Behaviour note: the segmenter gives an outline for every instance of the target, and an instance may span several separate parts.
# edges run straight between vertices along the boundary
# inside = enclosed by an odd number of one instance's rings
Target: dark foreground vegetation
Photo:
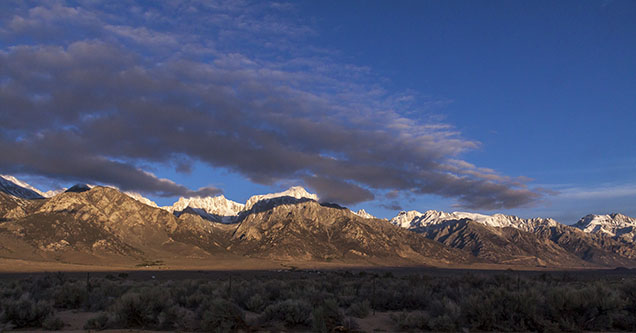
[[[134,328],[139,329],[197,331],[257,331],[261,330],[316,331],[357,331],[361,320],[375,313],[390,313],[394,331],[618,331],[636,331],[636,277],[630,274],[581,278],[575,273],[519,273],[510,271],[494,273],[461,273],[439,276],[416,273],[394,275],[390,272],[359,272],[334,271],[330,272],[293,272],[265,275],[233,274],[229,273],[206,279],[169,280],[149,279],[145,281],[129,278],[128,273],[114,273],[99,277],[58,274],[41,274],[18,279],[0,279],[0,329],[41,328],[53,330],[64,329],[65,323],[58,317],[57,312],[74,309],[96,313],[85,324],[84,329]]]

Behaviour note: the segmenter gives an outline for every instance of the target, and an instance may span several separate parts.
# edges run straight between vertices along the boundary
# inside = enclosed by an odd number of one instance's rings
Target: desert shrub
[[[140,295],[136,293],[127,293],[117,300],[117,302],[113,305],[112,312],[115,314],[118,324],[127,328],[140,327],[142,328],[155,321],[152,314],[144,305]]]
[[[347,310],[347,314],[354,317],[359,318],[366,318],[369,314],[371,309],[369,300],[362,300],[364,301],[352,303]]]
[[[431,310],[431,319],[429,325],[433,331],[454,331],[458,329],[458,325],[461,314],[461,308],[452,300],[446,297],[439,300],[434,301],[429,309]]]
[[[348,307],[353,303],[354,303],[357,298],[357,289],[353,286],[347,283],[343,285],[343,286],[339,292],[337,293],[338,297],[339,304],[344,307]]]
[[[250,311],[260,313],[263,309],[265,305],[265,303],[263,297],[259,294],[253,294],[248,300],[245,305],[246,309]]]
[[[314,308],[311,314],[312,316],[311,325],[312,323],[312,331],[315,332],[319,332],[324,333],[329,332],[329,330],[327,326],[327,322],[325,319],[324,308],[320,307],[316,307],[318,308]]]
[[[349,332],[354,332],[358,330],[359,329],[359,325],[357,321],[353,318],[349,317],[345,317],[342,322],[341,326],[342,330],[340,331]]]
[[[392,320],[400,330],[407,330],[414,329],[425,330],[430,329],[429,323],[431,319],[429,314],[425,312],[418,311],[414,312],[402,312],[395,314],[391,314],[390,318],[393,319]]]
[[[183,329],[190,329],[194,328],[196,319],[194,312],[182,307],[177,305],[173,305],[163,309],[158,315],[157,320],[158,320],[157,327],[164,330]]]
[[[453,332],[457,331],[457,322],[450,316],[445,314],[431,319],[429,325],[433,331],[444,332]]]
[[[159,320],[160,316],[166,317],[166,313],[172,306],[170,295],[156,288],[149,288],[140,293],[130,292],[125,294],[116,301],[112,308],[117,325],[126,328],[171,328],[172,322],[162,322]]]
[[[77,309],[81,307],[83,303],[87,300],[88,293],[85,283],[65,283],[61,285],[54,287],[52,292],[54,305],[57,308],[73,309]]]
[[[462,304],[462,308],[464,311],[465,320],[470,327],[475,330],[486,331],[491,331],[495,329],[496,319],[495,306],[493,303],[491,298],[482,293],[476,293],[467,297]]]
[[[91,288],[87,295],[87,301],[83,304],[83,308],[88,311],[95,312],[104,311],[113,305],[117,299],[127,292],[133,287],[135,283],[130,281],[113,281],[105,279],[90,279]]]
[[[235,304],[223,299],[215,299],[204,306],[205,310],[202,310],[200,328],[209,332],[227,332],[245,328],[246,326],[244,315],[240,308]]]
[[[3,305],[3,313],[0,319],[3,323],[10,323],[17,328],[30,327],[42,327],[43,322],[50,316],[53,314],[53,309],[49,302],[43,301],[34,301],[29,294],[24,294],[20,299],[12,301],[6,301]]]
[[[332,299],[326,299],[324,303],[315,308],[312,312],[312,327],[314,331],[318,331],[323,332],[325,331],[330,332],[337,326],[341,326],[344,320],[344,315],[338,305],[336,300]]]
[[[298,272],[270,278],[234,278],[231,289],[227,278],[217,280],[141,281],[122,279],[114,274],[112,279],[92,278],[88,289],[84,279],[75,280],[70,276],[51,274],[36,275],[20,280],[0,280],[0,328],[42,327],[55,328],[56,323],[52,308],[81,308],[104,313],[86,322],[86,329],[125,328],[139,328],[161,330],[217,330],[247,329],[241,309],[260,313],[257,321],[277,330],[284,326],[300,330],[312,328],[317,331],[350,330],[354,322],[344,316],[365,318],[374,307],[379,311],[402,311],[392,316],[398,330],[424,330],[449,331],[466,329],[480,331],[636,331],[636,278],[629,276],[606,276],[603,280],[583,278],[573,275],[564,279],[561,273],[530,274],[510,272],[449,275],[442,279],[413,274],[386,277],[376,274],[353,274],[345,272],[310,273]]]
[[[13,299],[21,297],[19,296],[25,293],[23,284],[16,280],[17,281],[11,281],[7,283],[3,284],[3,285],[0,289],[0,299]],[[0,305],[1,307],[1,302]]]
[[[185,307],[189,309],[195,310],[208,299],[210,298],[210,296],[204,294],[199,291],[196,291],[196,292],[190,295],[183,297],[183,300],[179,302],[180,305]]]
[[[263,289],[253,283],[244,280],[240,280],[234,282],[232,289],[231,296],[231,301],[243,308],[252,311],[260,311],[264,307],[265,301],[262,295],[266,294]]]
[[[320,305],[326,299],[330,299],[334,297],[334,294],[322,289],[315,289],[311,291],[308,291],[306,296],[301,298],[306,300],[311,304],[315,306]]]
[[[113,321],[111,317],[106,313],[101,313],[95,317],[91,318],[85,323],[84,328],[85,329],[89,330],[93,329],[98,330],[103,330],[112,327],[113,323]]]
[[[59,317],[53,316],[48,316],[42,323],[42,328],[46,330],[53,331],[60,330],[64,328],[65,324]]]
[[[276,302],[281,300],[281,295],[282,291],[286,289],[287,287],[286,283],[282,281],[276,280],[270,280],[263,283],[264,293],[265,298],[269,300],[269,302]]]
[[[305,326],[309,324],[312,309],[309,303],[302,300],[287,299],[270,305],[265,308],[259,318],[259,321],[266,323],[270,323],[276,321],[282,322],[288,327]]]

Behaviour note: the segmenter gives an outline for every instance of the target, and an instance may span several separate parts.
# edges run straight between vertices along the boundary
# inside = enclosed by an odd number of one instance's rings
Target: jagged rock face
[[[636,219],[620,214],[613,213],[615,214],[601,215],[595,215],[591,214],[584,217],[575,224],[573,226],[588,233],[599,234],[603,234],[614,238],[632,242],[636,240]]]
[[[315,201],[318,201],[318,195],[307,192],[304,188],[299,186],[296,186],[282,192],[262,195],[256,195],[249,198],[245,205],[244,210],[251,210],[255,204],[265,201],[270,201],[273,199],[283,199],[287,198],[296,199],[307,199]]]
[[[228,253],[227,249],[231,243],[233,233],[237,226],[232,224],[216,223],[202,218],[198,213],[190,211],[187,207],[178,218],[178,227],[171,235],[174,240],[182,243],[195,245],[211,254]]]
[[[0,191],[13,196],[24,199],[40,199],[44,198],[41,192],[31,186],[30,185],[20,181],[16,178],[12,176],[6,175],[0,175]]]
[[[97,248],[112,247],[114,252],[119,252],[120,244],[126,244],[126,251],[133,253],[144,253],[159,249],[173,242],[169,235],[177,226],[176,218],[168,212],[145,205],[114,189],[99,186],[83,192],[69,192],[63,193],[43,202],[28,218],[16,221],[16,223],[22,225],[29,230],[29,226],[38,227],[27,223],[33,218],[39,218],[49,222],[52,228],[59,231],[50,231],[52,235],[75,246],[74,241],[93,242],[91,246]]]
[[[135,192],[123,192],[123,193],[136,200],[142,203],[151,207],[158,208],[159,208],[157,204],[153,201],[143,196],[139,193]]]
[[[553,226],[559,224],[555,220],[548,218],[540,218],[524,219],[514,216],[500,214],[488,215],[464,212],[455,212],[449,213],[441,211],[430,210],[423,213],[416,211],[403,211],[389,221],[393,224],[411,230],[423,232],[431,228],[437,228],[448,223],[453,223],[458,220],[468,219],[486,226],[502,228],[505,227],[513,227],[524,231],[531,232],[539,226]]]
[[[110,230],[106,229],[96,221],[90,218],[80,220],[74,215],[79,211],[78,206],[55,206],[66,208],[56,210],[46,206],[47,200],[25,200],[0,194],[0,203],[12,202],[14,208],[4,214],[4,223],[0,223],[0,237],[5,245],[2,252],[5,257],[22,258],[34,256],[40,259],[58,258],[72,252],[101,256],[115,255],[131,257],[139,256],[141,252],[115,237]]]
[[[26,216],[26,208],[29,204],[28,200],[26,200],[10,195],[0,192],[0,222],[7,220],[15,219]]]
[[[256,206],[291,203],[301,199],[314,200],[318,200],[317,196],[308,192],[300,186],[296,186],[282,192],[260,195],[256,195],[249,198],[245,204],[241,204],[227,199],[222,195],[214,197],[196,197],[186,198],[182,197],[171,206],[161,207],[177,216],[182,214],[186,209],[190,209],[190,213],[194,213],[209,221],[224,223],[236,223],[244,217],[252,212]]]
[[[394,265],[406,264],[425,265],[492,263],[532,266],[578,266],[595,265],[636,267],[636,254],[633,243],[621,237],[613,237],[603,232],[588,233],[573,227],[561,225],[550,219],[523,219],[498,214],[491,216],[468,213],[449,213],[430,211],[423,214],[414,211],[401,214],[402,221],[394,224],[408,226],[409,230],[333,204],[321,204],[306,195],[306,191],[294,190],[291,196],[262,196],[239,213],[234,224],[215,223],[201,218],[201,212],[188,205],[178,217],[165,210],[147,205],[114,188],[94,187],[86,191],[61,193],[50,199],[27,200],[0,192],[0,257],[42,260],[68,260],[79,257],[91,264],[102,258],[126,258],[138,261],[147,258],[232,256],[238,259],[242,256],[299,261],[333,261],[369,264]],[[476,220],[449,220],[450,217],[467,215]]]
[[[489,226],[466,219],[450,221],[436,228],[429,228],[422,232],[427,237],[442,243],[448,246],[469,251],[474,255],[494,263],[530,266],[586,266],[585,262],[576,256],[568,252],[550,240],[539,239],[532,233],[511,227],[498,228]]]
[[[396,258],[421,263],[438,264],[444,262],[466,263],[471,260],[469,254],[447,248],[418,235],[391,225],[382,220],[362,218],[352,213],[348,209],[328,208],[310,199],[293,204],[281,205],[248,215],[234,231],[232,249],[251,256],[267,256],[286,259],[297,258],[312,260],[383,258]]]
[[[91,221],[81,221],[68,213],[35,213],[14,221],[7,222],[0,225],[0,233],[10,233],[34,247],[35,250],[59,255],[65,252],[80,252],[99,256],[110,255],[116,255],[132,257],[140,257],[142,252],[120,240],[98,223]]]
[[[90,190],[93,186],[86,184],[76,184],[66,190],[65,192],[72,193],[80,193],[85,192]]]
[[[397,215],[402,218],[399,222],[411,220],[406,224],[410,230],[423,234],[448,246],[469,251],[475,255],[495,263],[514,263],[526,265],[575,266],[583,267],[591,264],[605,266],[636,266],[636,250],[633,242],[619,241],[603,233],[591,234],[569,226],[563,225],[551,219],[521,219],[517,217],[498,214],[491,216],[472,214],[471,218],[477,218],[479,223],[471,219],[453,220],[448,218],[462,214],[431,211],[421,214],[414,211]],[[493,225],[504,225],[504,227],[493,227]],[[493,223],[492,218],[498,219]]]
[[[214,197],[203,197],[181,198],[171,206],[165,207],[163,208],[179,216],[187,209],[191,209],[191,213],[195,213],[205,219],[216,222],[227,223],[234,223],[239,213],[244,210],[245,205],[227,199],[222,195]]]
[[[152,257],[158,255],[188,256],[205,254],[194,245],[177,242],[170,236],[177,230],[178,224],[175,216],[163,210],[146,205],[113,188],[103,187],[94,187],[87,191],[62,193],[50,199],[31,203],[29,215],[0,224],[0,232],[13,235],[33,246],[37,251],[61,253],[74,251],[99,256],[112,254],[131,258]]]
[[[176,218],[168,212],[145,205],[115,189],[104,187],[95,187],[88,191],[78,193],[69,192],[58,195],[48,200],[35,213],[62,213],[69,214],[79,221],[89,221],[97,223],[118,238],[136,248],[141,248],[157,246],[170,241],[169,233],[176,229],[177,225]]]
[[[636,266],[636,249],[633,243],[616,240],[607,235],[601,234],[590,234],[573,227],[559,224],[558,226],[538,228],[535,232],[536,237],[543,239],[548,239],[560,246],[569,252],[586,261],[600,265],[613,266]]]
[[[365,218],[370,218],[368,219],[375,218],[375,217],[367,212],[363,209],[361,209],[356,212],[353,213],[359,216]]]

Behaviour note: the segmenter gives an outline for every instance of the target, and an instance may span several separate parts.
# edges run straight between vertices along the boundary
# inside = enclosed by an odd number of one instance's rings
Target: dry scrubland
[[[382,330],[387,331],[583,331],[636,331],[636,276],[628,272],[542,272],[446,272],[388,271],[213,272],[170,273],[166,272],[92,273],[64,273],[5,275],[0,280],[0,329],[126,329],[200,331],[362,331]]]

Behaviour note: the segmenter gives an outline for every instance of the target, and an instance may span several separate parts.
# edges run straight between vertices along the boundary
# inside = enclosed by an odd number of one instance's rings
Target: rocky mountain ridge
[[[636,240],[636,218],[629,217],[622,214],[614,213],[613,214],[599,215],[590,214],[582,218],[576,223],[573,226],[582,230],[588,233],[600,234],[604,234],[617,239],[622,239],[628,241],[632,241]]]
[[[414,210],[410,211],[403,211],[389,221],[393,224],[411,230],[418,231],[422,231],[441,227],[445,224],[451,221],[466,219],[491,227],[502,228],[507,227],[511,227],[530,232],[534,231],[539,226],[557,226],[558,222],[550,218],[538,218],[524,219],[516,216],[500,214],[486,215],[476,213],[460,212],[455,212],[449,213],[441,211],[429,210],[423,213]]]
[[[603,217],[586,217],[576,226],[565,226],[551,219],[527,219],[499,214],[493,216],[470,213],[429,211],[422,213],[416,211],[402,212],[389,221],[375,218],[363,210],[356,212],[334,204],[319,203],[316,196],[297,186],[283,192],[252,197],[245,205],[228,200],[222,196],[178,201],[171,209],[161,209],[141,196],[102,186],[76,186],[51,198],[28,199],[16,196],[32,194],[12,181],[10,194],[0,191],[0,258],[92,263],[110,259],[130,262],[152,260],[158,258],[213,258],[217,256],[234,256],[239,263],[242,258],[263,258],[288,261],[353,263],[367,265],[475,265],[488,264],[533,267],[604,267],[623,266],[636,267],[636,248],[624,228],[631,227],[631,218],[616,214]],[[606,225],[616,226],[607,230]]]
[[[345,209],[324,206],[311,199],[262,200],[256,203],[240,223],[230,225],[208,221],[186,208],[179,217],[167,211],[146,205],[113,188],[96,186],[86,191],[62,193],[50,199],[34,200],[19,199],[3,193],[0,199],[0,207],[4,207],[0,227],[0,257],[37,260],[59,260],[83,263],[93,263],[101,260],[146,261],[158,258],[208,258],[216,255],[263,258],[282,260],[359,262],[369,264],[380,264],[386,261],[408,264],[440,264],[446,262],[469,263],[474,260],[462,251],[451,249],[413,233],[376,220],[362,218]],[[20,207],[20,214],[8,214]]]

